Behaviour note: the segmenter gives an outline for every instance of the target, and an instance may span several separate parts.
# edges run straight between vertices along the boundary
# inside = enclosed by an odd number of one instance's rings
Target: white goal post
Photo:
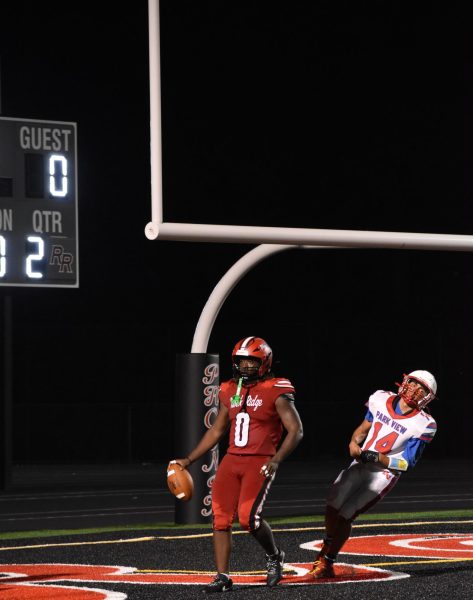
[[[151,219],[145,228],[145,236],[151,240],[257,244],[231,267],[214,288],[202,312],[195,331],[191,353],[178,356],[177,370],[177,383],[178,389],[176,407],[179,415],[187,414],[189,431],[179,443],[179,452],[183,455],[191,449],[191,432],[195,444],[210,426],[212,416],[218,409],[218,382],[219,372],[218,355],[206,354],[209,338],[216,318],[224,302],[239,281],[257,264],[273,254],[294,248],[320,249],[379,248],[424,250],[473,251],[473,236],[425,233],[414,233],[269,227],[178,223],[163,222],[161,120],[160,38],[159,9],[159,0],[148,0],[149,36],[149,52],[151,156]],[[210,514],[211,485],[215,476],[218,462],[218,444],[200,460],[200,464],[192,466],[197,481],[193,498],[188,503],[177,505],[175,521],[181,523],[207,522]]]
[[[161,86],[159,0],[148,0],[149,38],[150,109],[151,151],[151,220],[145,227],[146,237],[151,240],[163,240],[205,242],[257,244],[279,244],[321,246],[339,246],[357,248],[379,248],[458,251],[473,251],[473,236],[462,235],[404,232],[389,232],[346,230],[291,228],[204,224],[170,223],[163,222],[162,185],[161,109]]]

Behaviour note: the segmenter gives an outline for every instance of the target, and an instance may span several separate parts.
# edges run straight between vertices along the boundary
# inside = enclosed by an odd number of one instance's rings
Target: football
[[[168,488],[175,497],[183,501],[189,501],[192,497],[194,486],[192,477],[188,470],[182,467],[174,461],[171,461],[167,468],[167,478]]]

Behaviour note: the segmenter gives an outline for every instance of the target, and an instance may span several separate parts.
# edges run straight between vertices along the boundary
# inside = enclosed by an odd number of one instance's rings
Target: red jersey
[[[228,453],[271,456],[275,454],[283,433],[283,426],[275,406],[276,399],[283,394],[294,394],[295,390],[290,381],[284,378],[269,378],[247,387],[243,384],[238,395],[238,383],[232,379],[221,384],[219,395],[219,401],[227,407],[231,424],[229,438]]]

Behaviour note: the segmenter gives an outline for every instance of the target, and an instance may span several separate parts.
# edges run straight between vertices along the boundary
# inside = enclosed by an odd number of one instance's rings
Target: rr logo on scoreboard
[[[65,251],[63,246],[56,244],[52,246],[49,264],[52,265],[58,265],[60,274],[65,272],[70,273],[74,272],[73,271],[72,267],[73,259],[73,255],[70,253]]]

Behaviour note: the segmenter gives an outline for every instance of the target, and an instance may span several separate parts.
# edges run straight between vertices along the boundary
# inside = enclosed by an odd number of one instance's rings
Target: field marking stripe
[[[201,575],[215,575],[215,571],[208,571],[190,570],[168,569],[150,570],[152,569],[140,570],[134,570],[132,574],[166,574],[170,573],[175,574],[180,574]],[[235,574],[232,570],[232,575]]]
[[[162,569],[156,570],[147,569],[143,570],[136,570],[132,573],[151,574],[164,574],[168,573],[177,574],[206,575],[215,575],[215,571],[182,570],[172,569]],[[232,575],[239,575],[243,576],[250,575],[266,575],[267,571],[265,570],[257,570],[255,571],[232,571]],[[283,572],[290,573],[294,571],[291,569],[283,569]]]
[[[159,540],[195,539],[200,538],[210,537],[214,534],[211,532],[208,533],[167,536],[152,536],[136,538],[112,540],[91,541],[60,543],[43,544],[5,547],[0,547],[0,551],[6,551],[28,549],[36,549],[58,547],[65,547],[107,544],[134,543]],[[381,523],[355,524],[353,528],[392,527],[414,526],[419,525],[460,524],[472,524],[473,520],[466,520],[462,521],[454,520],[449,521],[422,521],[402,523],[393,523],[395,522]],[[273,528],[273,532],[292,532],[315,531],[324,531],[326,527],[320,526],[315,527],[279,528]],[[234,531],[232,535],[246,535],[250,532],[244,531]]]
[[[472,524],[473,520],[466,520],[462,521],[452,520],[446,521],[422,521],[404,522],[400,523],[396,522],[378,523],[355,524],[352,528],[395,527],[402,527],[423,525],[456,524]],[[284,528],[278,528],[272,527],[273,532],[291,532],[314,531],[325,531],[325,526],[312,526],[310,527]],[[167,536],[158,536],[157,539],[171,540],[176,539],[193,539],[206,537],[210,537],[214,534],[211,532],[208,533],[196,534],[187,534]],[[237,535],[248,534],[248,531],[234,531],[232,535]]]
[[[147,541],[153,541],[158,538],[154,537],[146,537],[125,539],[93,541],[59,543],[45,544],[31,545],[19,546],[5,547],[0,547],[0,551],[5,551],[29,549],[36,549],[58,547],[83,546],[86,545],[114,544],[123,543],[133,543]]]
[[[433,559],[410,561],[382,562],[376,563],[364,563],[359,566],[366,567],[387,567],[401,565],[428,564],[443,563],[452,563],[469,561],[473,561],[473,558],[461,558],[455,559],[444,558],[446,559]],[[214,571],[183,570],[169,569],[163,569],[155,570],[148,569],[144,570],[136,570],[135,573],[148,574],[164,574],[169,573],[180,574],[203,575],[213,575]],[[232,575],[265,575],[266,571],[259,571],[232,572]],[[283,569],[283,572],[289,573],[293,571],[290,569]]]
[[[363,566],[376,567],[390,566],[403,565],[424,564],[445,563],[473,561],[473,558],[445,558],[443,559],[433,559],[413,561],[383,562],[385,563],[369,563],[363,564]]]

